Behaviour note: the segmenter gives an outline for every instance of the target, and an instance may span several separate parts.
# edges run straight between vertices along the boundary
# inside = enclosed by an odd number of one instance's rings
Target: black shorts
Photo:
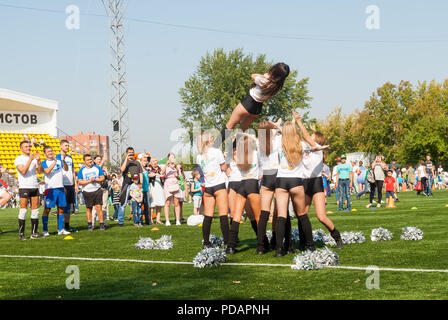
[[[247,198],[248,195],[255,193],[255,194],[259,194],[259,180],[255,179],[245,179],[241,181],[241,185],[239,187],[237,191],[237,193],[246,198]]]
[[[83,191],[83,195],[85,202],[85,204],[87,208],[91,208],[96,205],[102,205],[103,203],[102,198],[103,192],[101,188],[99,188],[99,189],[93,192],[87,192]]]
[[[276,175],[278,174],[272,174],[270,175],[263,175],[261,185],[267,188],[272,191],[274,191],[276,187]]]
[[[262,102],[258,102],[254,100],[252,96],[250,94],[246,94],[248,95],[241,101],[241,103],[247,111],[251,114],[257,115],[261,113],[263,104]]]
[[[291,177],[277,177],[276,180],[276,188],[283,189],[287,191],[288,191],[293,188],[300,186],[303,186],[303,181],[301,178]]]
[[[238,192],[238,190],[241,184],[241,181],[230,181],[228,185],[228,188],[234,190],[236,192]]]
[[[34,197],[38,197],[39,195],[39,189],[37,188],[22,188],[24,189],[19,188],[19,197],[22,198],[26,198],[28,199]]]
[[[314,178],[309,178],[303,179],[303,183],[305,192],[305,194],[311,197],[313,197],[313,195],[317,193],[324,192],[323,181],[322,177],[312,177]]]
[[[204,191],[204,192],[208,194],[213,195],[218,191],[223,189],[226,190],[226,186],[225,183],[224,183],[211,187],[206,187]]]
[[[70,185],[72,186],[64,186],[66,197],[66,201],[67,205],[72,204],[73,204],[77,201],[75,201],[76,194],[74,185]]]

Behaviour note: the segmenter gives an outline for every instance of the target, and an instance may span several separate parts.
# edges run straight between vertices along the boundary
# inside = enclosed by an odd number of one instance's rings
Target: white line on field
[[[174,264],[193,265],[193,262],[173,261],[156,261],[148,260],[126,259],[98,258],[74,257],[41,256],[34,256],[12,255],[0,255],[0,258],[14,258],[37,259],[71,260],[92,261],[99,261],[122,262],[147,263],[148,264]],[[431,272],[448,273],[448,269],[442,270],[444,269],[420,269],[398,268],[377,268],[381,271],[413,272]],[[291,264],[275,264],[253,263],[222,263],[222,265],[235,266],[255,266],[278,267],[291,267]],[[339,266],[328,266],[327,268],[339,269],[358,270],[367,270],[367,267]]]

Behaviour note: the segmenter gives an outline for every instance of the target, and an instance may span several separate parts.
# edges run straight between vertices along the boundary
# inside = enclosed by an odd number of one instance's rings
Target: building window
[[[92,146],[96,146],[97,145],[97,141],[95,140],[90,140],[90,145]]]

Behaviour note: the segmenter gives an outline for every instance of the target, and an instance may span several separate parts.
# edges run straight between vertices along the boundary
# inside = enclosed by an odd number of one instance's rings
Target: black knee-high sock
[[[224,241],[224,244],[227,245],[229,240],[229,230],[228,217],[226,216],[220,216],[220,221],[221,229]],[[232,224],[233,226],[233,223]]]
[[[233,220],[230,216],[229,221],[229,230],[231,228],[233,221]]]
[[[299,248],[302,252],[305,249],[306,245],[305,233],[304,233],[301,221],[298,217],[298,223],[299,241]]]
[[[31,233],[34,234],[38,232],[38,225],[39,219],[31,219]]]
[[[209,242],[210,235],[210,231],[213,218],[214,217],[204,216],[204,218],[202,228],[203,235],[204,245],[210,245],[210,240]]]
[[[261,213],[257,228],[257,247],[262,248],[265,244],[266,231],[267,223],[269,219],[270,212],[268,211],[261,211]]]
[[[313,250],[315,249],[314,246],[312,231],[312,227],[309,219],[308,214],[303,215],[299,216],[300,223],[301,223],[304,235],[304,237],[306,245],[306,249]]]
[[[236,248],[237,246],[238,240],[238,236],[240,223],[235,221],[233,221],[229,233],[229,241],[228,246],[232,248]]]
[[[276,234],[275,230],[272,230],[272,235],[270,243],[270,247],[273,249],[275,249],[276,245]]]
[[[24,235],[25,231],[25,220],[19,219],[18,218],[19,228],[19,233],[20,235]]]
[[[290,213],[288,213],[285,224],[285,241],[284,246],[287,251],[292,245],[291,240],[291,220],[289,214]]]
[[[276,250],[279,251],[282,249],[283,242],[285,231],[286,218],[281,217],[277,217],[276,222],[275,230],[276,234]]]
[[[251,224],[252,228],[257,236],[258,233],[258,228],[256,220],[251,220]]]

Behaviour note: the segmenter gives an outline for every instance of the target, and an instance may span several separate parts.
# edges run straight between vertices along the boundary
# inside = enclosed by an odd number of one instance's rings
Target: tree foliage
[[[386,83],[375,91],[366,103],[362,111],[356,111],[349,115],[343,115],[339,107],[325,120],[318,123],[317,128],[323,131],[329,138],[328,142],[332,148],[329,154],[329,161],[343,153],[359,151],[376,154],[381,153],[386,157],[386,161],[396,160],[403,164],[410,163],[415,163],[429,154],[436,162],[448,162],[447,150],[448,144],[447,130],[448,126],[448,79],[442,83],[430,82],[420,82],[415,88],[407,81],[402,81],[398,84]]]

